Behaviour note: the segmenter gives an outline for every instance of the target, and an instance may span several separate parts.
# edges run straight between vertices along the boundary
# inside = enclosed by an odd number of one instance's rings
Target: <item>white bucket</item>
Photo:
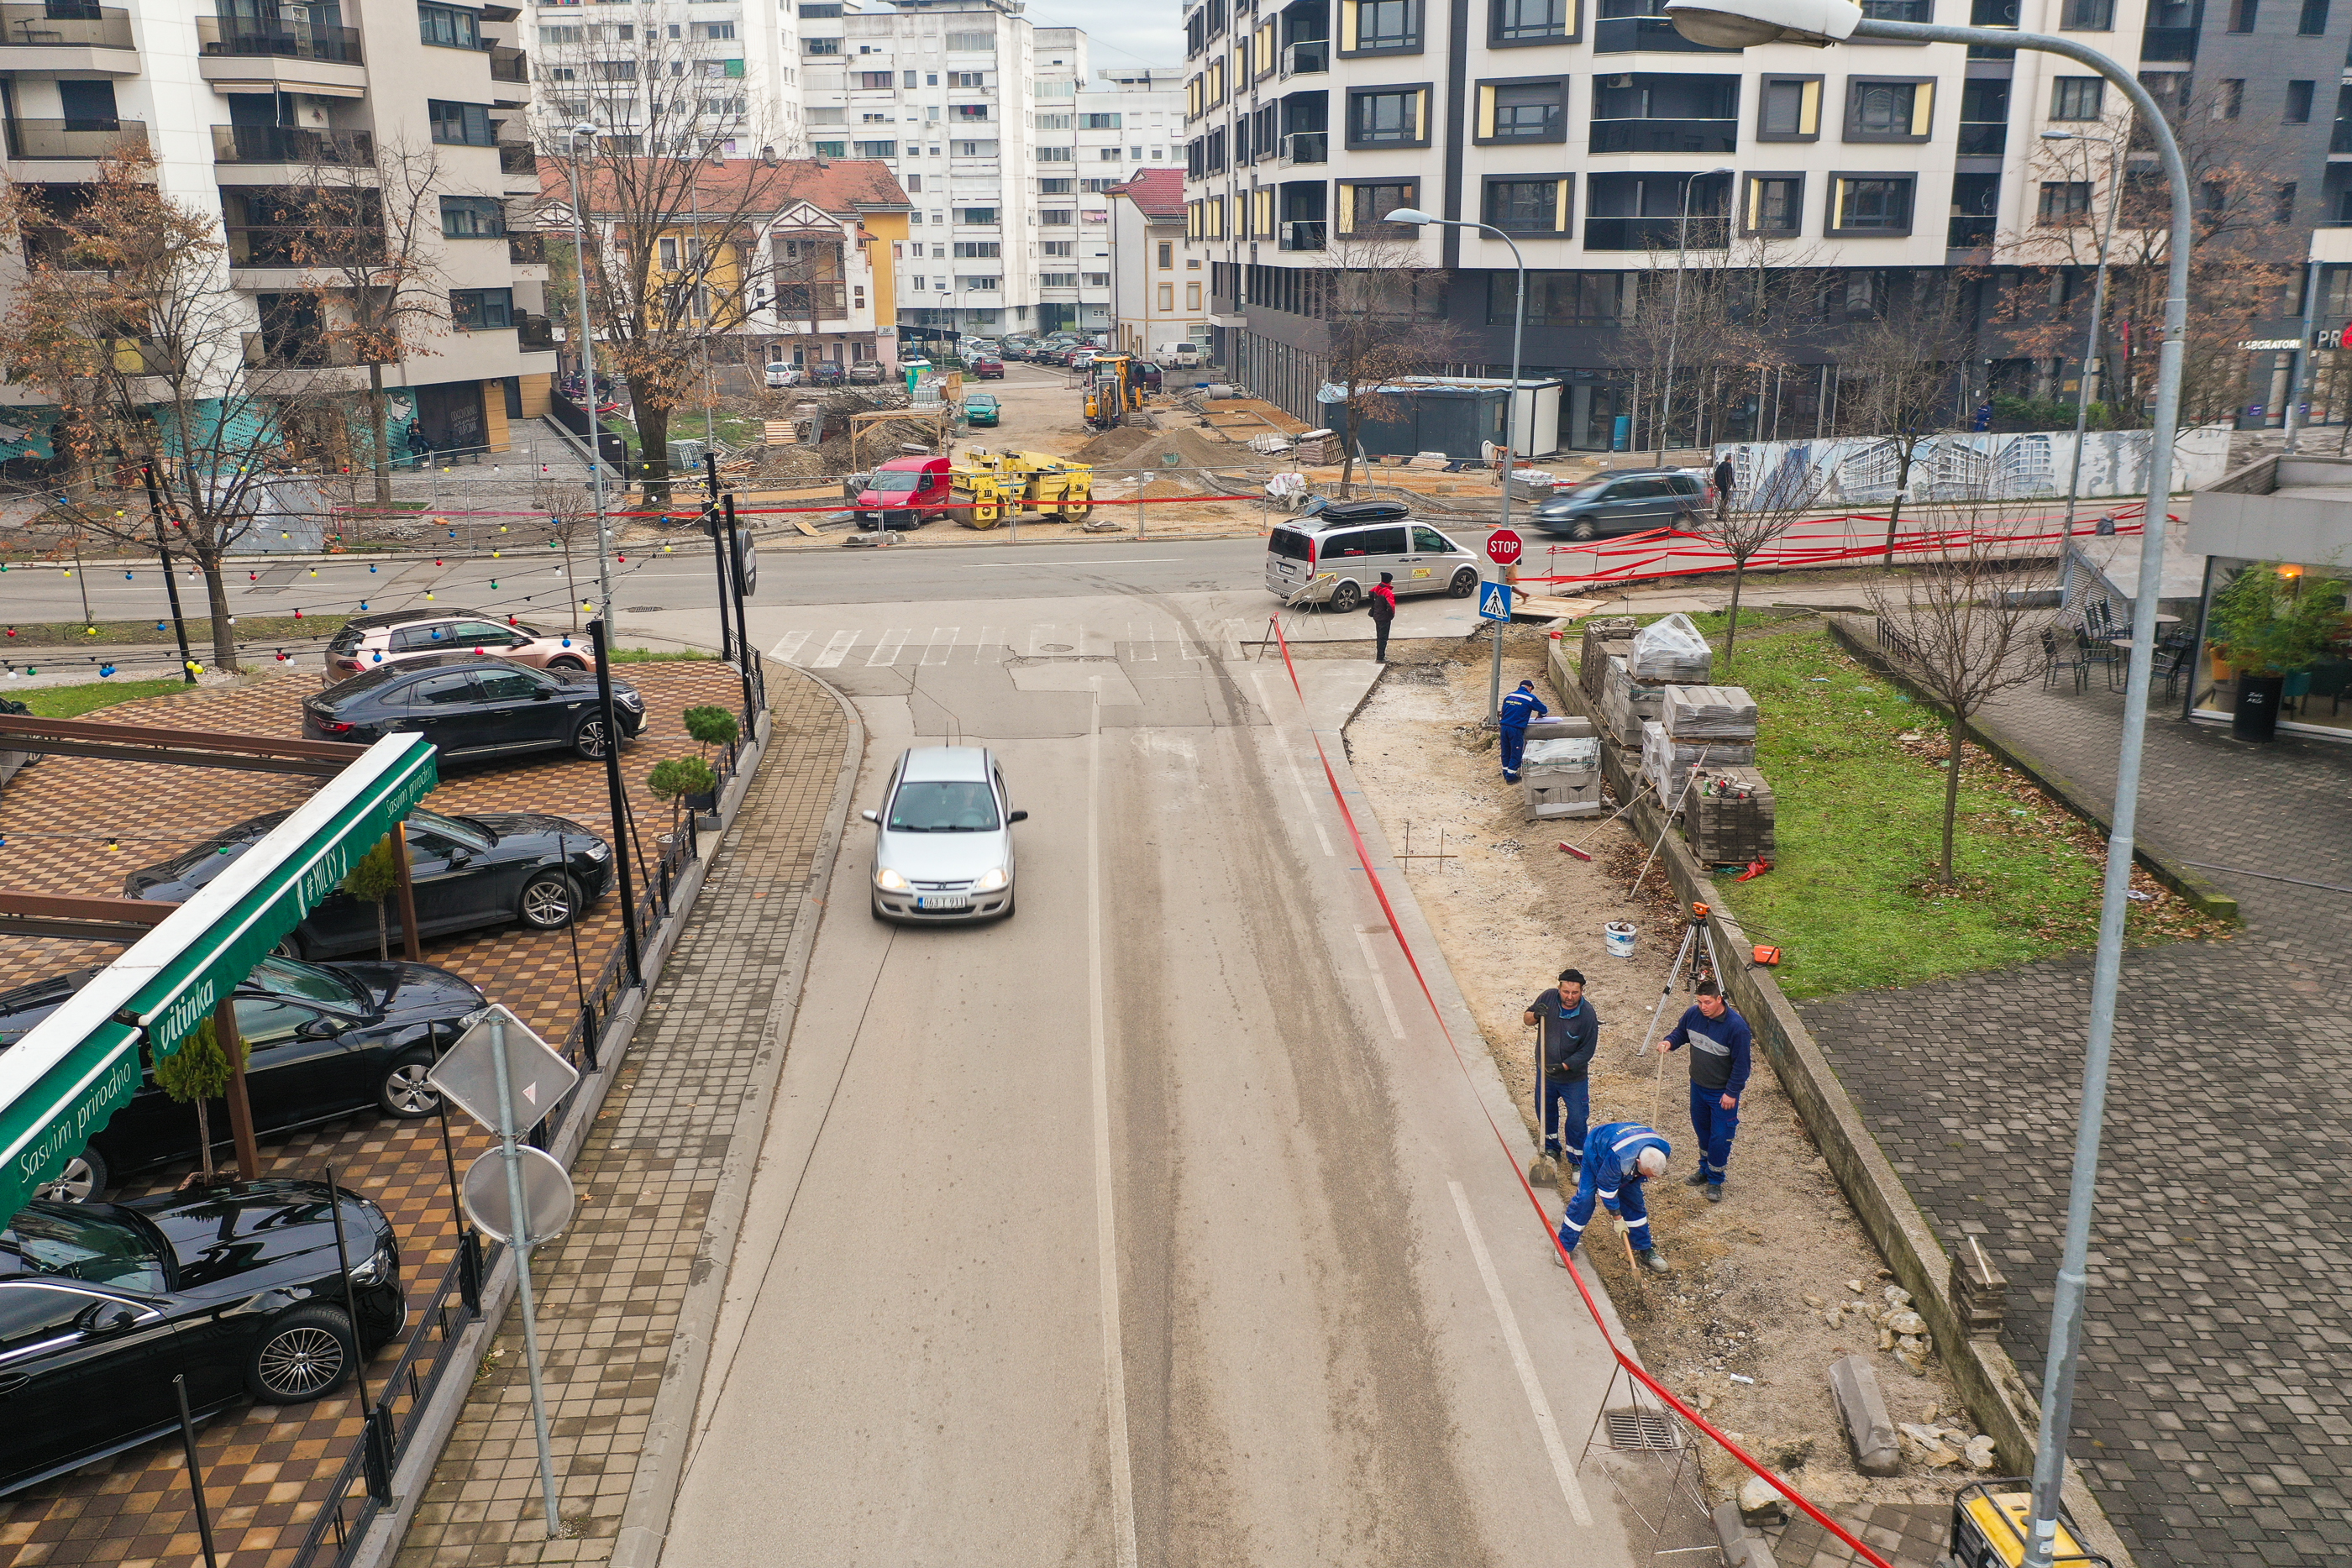
[[[1629,959],[1634,956],[1637,928],[1634,925],[1625,922],[1609,922],[1604,926],[1605,951],[1609,956]]]

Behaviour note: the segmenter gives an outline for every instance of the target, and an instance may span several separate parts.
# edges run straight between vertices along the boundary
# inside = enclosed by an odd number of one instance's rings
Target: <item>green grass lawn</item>
[[[1759,706],[1758,763],[1775,793],[1777,858],[1772,872],[1748,883],[1717,883],[1727,904],[1757,939],[1783,946],[1780,983],[1795,998],[1917,984],[1942,976],[1998,968],[2091,946],[2095,939],[2102,862],[2096,836],[2013,774],[1985,759],[1963,771],[1954,855],[1963,891],[1937,894],[1927,883],[1938,859],[1944,781],[1940,718],[1846,655],[1814,621],[1762,622],[1744,612],[1737,665],[1714,678],[1746,687]],[[2205,930],[2186,905],[2166,894],[2132,909],[2142,939]],[[1695,618],[1720,646],[1720,616]]]
[[[24,703],[36,716],[71,718],[119,703],[190,689],[180,677],[138,680],[105,680],[86,684],[30,687],[18,691],[0,690],[0,694]]]
[[[46,622],[9,622],[0,628],[0,653],[23,648],[174,643],[176,635],[168,621],[146,620]],[[249,649],[257,643],[328,637],[346,624],[349,615],[321,613],[301,616],[240,615],[235,628],[239,644]],[[184,619],[194,656],[205,661],[211,647],[212,626],[208,612],[200,609]]]

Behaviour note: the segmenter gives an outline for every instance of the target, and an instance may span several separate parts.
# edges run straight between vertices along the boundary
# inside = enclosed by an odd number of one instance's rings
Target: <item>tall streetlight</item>
[[[1728,167],[1720,167],[1686,179],[1681,206],[1677,259],[1665,371],[1661,391],[1655,447],[1657,463],[1662,466],[1671,411],[1672,382],[1677,355],[1679,315],[1687,256],[1687,232],[1691,195],[1699,180],[1730,175],[1733,172]]]
[[[1517,440],[1517,392],[1519,389],[1525,306],[1525,267],[1522,254],[1506,231],[1482,223],[1440,218],[1416,209],[1400,208],[1387,214],[1384,221],[1393,224],[1462,227],[1489,233],[1503,240],[1514,256],[1517,277],[1510,386],[1506,398],[1505,442],[1503,447],[1501,528],[1509,528],[1512,499],[1511,486]],[[1497,622],[1493,641],[1490,674],[1490,721],[1499,722],[1504,632],[1508,623],[1507,619]],[[1501,567],[1495,568],[1499,581]],[[1530,409],[1530,437],[1532,434],[1532,413]]]
[[[2071,538],[2075,518],[2091,385],[2095,376],[2104,379],[2098,371],[2101,330],[2109,272],[2110,249],[2116,222],[2124,175],[2121,141],[2116,138],[2046,129],[2040,136],[2049,141],[2073,141],[2105,143],[2110,150],[2110,194],[2099,244],[2095,288],[2085,348],[2078,374],[2074,449],[2070,476],[2065,519],[2066,533]]]
[[[2133,74],[2107,57],[2069,37],[2008,29],[1865,19],[1853,0],[1667,0],[1666,13],[1679,33],[1692,42],[1717,47],[1743,47],[1780,41],[1822,46],[1854,37],[2033,49],[2074,59],[2117,86],[2153,141],[2168,178],[2170,198],[2167,291],[2150,454],[2147,509],[2142,540],[2113,817],[2105,875],[2078,1128],[2063,1252],[2056,1278],[2033,1477],[2032,1521],[2023,1568],[2050,1568],[2054,1550],[2086,1281],[2085,1273],[2124,934],[2172,465],[2179,409],[2191,239],[2191,187],[2177,141],[2150,95]]]
[[[591,485],[596,520],[598,593],[597,619],[609,616],[612,595],[609,569],[612,542],[604,479],[596,369],[590,327],[587,271],[588,260],[584,239],[584,208],[589,199],[588,188],[582,177],[579,142],[583,135],[593,140],[599,133],[596,126],[583,122],[568,129],[567,142],[572,162],[572,217],[575,246],[575,288],[581,358],[587,407]]]

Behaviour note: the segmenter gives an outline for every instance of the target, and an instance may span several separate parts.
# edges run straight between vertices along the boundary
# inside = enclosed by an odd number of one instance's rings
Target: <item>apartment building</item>
[[[698,99],[689,133],[696,144],[731,156],[754,156],[762,149],[788,157],[803,152],[799,94],[802,79],[801,17],[838,18],[840,4],[779,4],[772,13],[747,0],[532,0],[524,8],[531,37],[541,49],[540,124],[556,134],[575,124],[594,124],[608,149],[623,152],[659,151],[647,145],[681,119],[662,99],[676,92],[673,78],[689,78]]]
[[[365,387],[367,371],[321,346],[311,269],[296,265],[296,214],[320,165],[334,165],[356,183],[374,181],[379,159],[430,160],[437,200],[428,205],[432,287],[446,292],[446,324],[430,334],[429,350],[383,368],[393,398],[395,452],[413,426],[445,454],[504,450],[509,422],[541,413],[555,356],[544,306],[545,267],[524,218],[539,185],[521,125],[530,91],[515,7],[395,1],[382,5],[222,3],[217,16],[186,9],[73,4],[8,5],[0,29],[8,179],[65,206],[97,177],[100,159],[121,147],[151,149],[163,193],[220,222],[228,240],[228,283],[253,312],[243,343],[249,366],[316,371],[309,381],[328,390]],[[35,450],[47,423],[27,388],[0,387],[23,439],[0,457]]]
[[[1172,167],[1144,169],[1111,191],[1112,343],[1120,351],[1149,356],[1163,343],[1191,340],[1206,346],[1210,337],[1206,294],[1208,277],[1200,248],[1187,244],[1183,169]]]
[[[1320,374],[1318,274],[1378,238],[1444,279],[1417,307],[1443,320],[1459,368],[1496,375],[1508,371],[1516,273],[1509,246],[1489,234],[1440,226],[1392,235],[1379,218],[1402,205],[1506,230],[1530,270],[1524,364],[1563,383],[1559,444],[1594,451],[1623,444],[1639,415],[1626,319],[1639,277],[1675,264],[1685,213],[1806,275],[1820,313],[1801,365],[1742,400],[1704,434],[1807,434],[1833,425],[1840,334],[1893,301],[1947,287],[1969,290],[1974,341],[1954,365],[1956,405],[2002,389],[2048,395],[2074,385],[2064,355],[2022,351],[2013,319],[2043,292],[2053,308],[2088,290],[2089,253],[2051,261],[2050,234],[2100,212],[2119,155],[2139,179],[2153,159],[2103,141],[2051,141],[2047,131],[2127,141],[2120,97],[2079,65],[2032,51],[1871,43],[1720,50],[1684,41],[1655,0],[1192,0],[1186,5],[1188,239],[1210,262],[1220,356],[1239,379],[1310,420]],[[2273,260],[2292,284],[2306,256],[2322,264],[2326,320],[2351,305],[2352,164],[2352,88],[2340,89],[2331,126],[2325,92],[2346,66],[2352,4],[2336,0],[2228,0],[2226,19],[2190,0],[1864,0],[1874,16],[2061,31],[2133,66],[2230,176],[2231,210],[2253,214],[2247,254]],[[2285,356],[2248,360],[2246,419],[2275,418]],[[2248,338],[2293,337],[2300,289],[2285,288]]]

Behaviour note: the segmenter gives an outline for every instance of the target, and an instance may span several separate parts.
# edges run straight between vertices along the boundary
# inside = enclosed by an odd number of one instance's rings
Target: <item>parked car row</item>
[[[773,390],[806,385],[836,386],[846,384],[875,385],[884,381],[882,365],[877,361],[818,361],[801,366],[784,361],[770,361],[764,365],[763,384]]]

